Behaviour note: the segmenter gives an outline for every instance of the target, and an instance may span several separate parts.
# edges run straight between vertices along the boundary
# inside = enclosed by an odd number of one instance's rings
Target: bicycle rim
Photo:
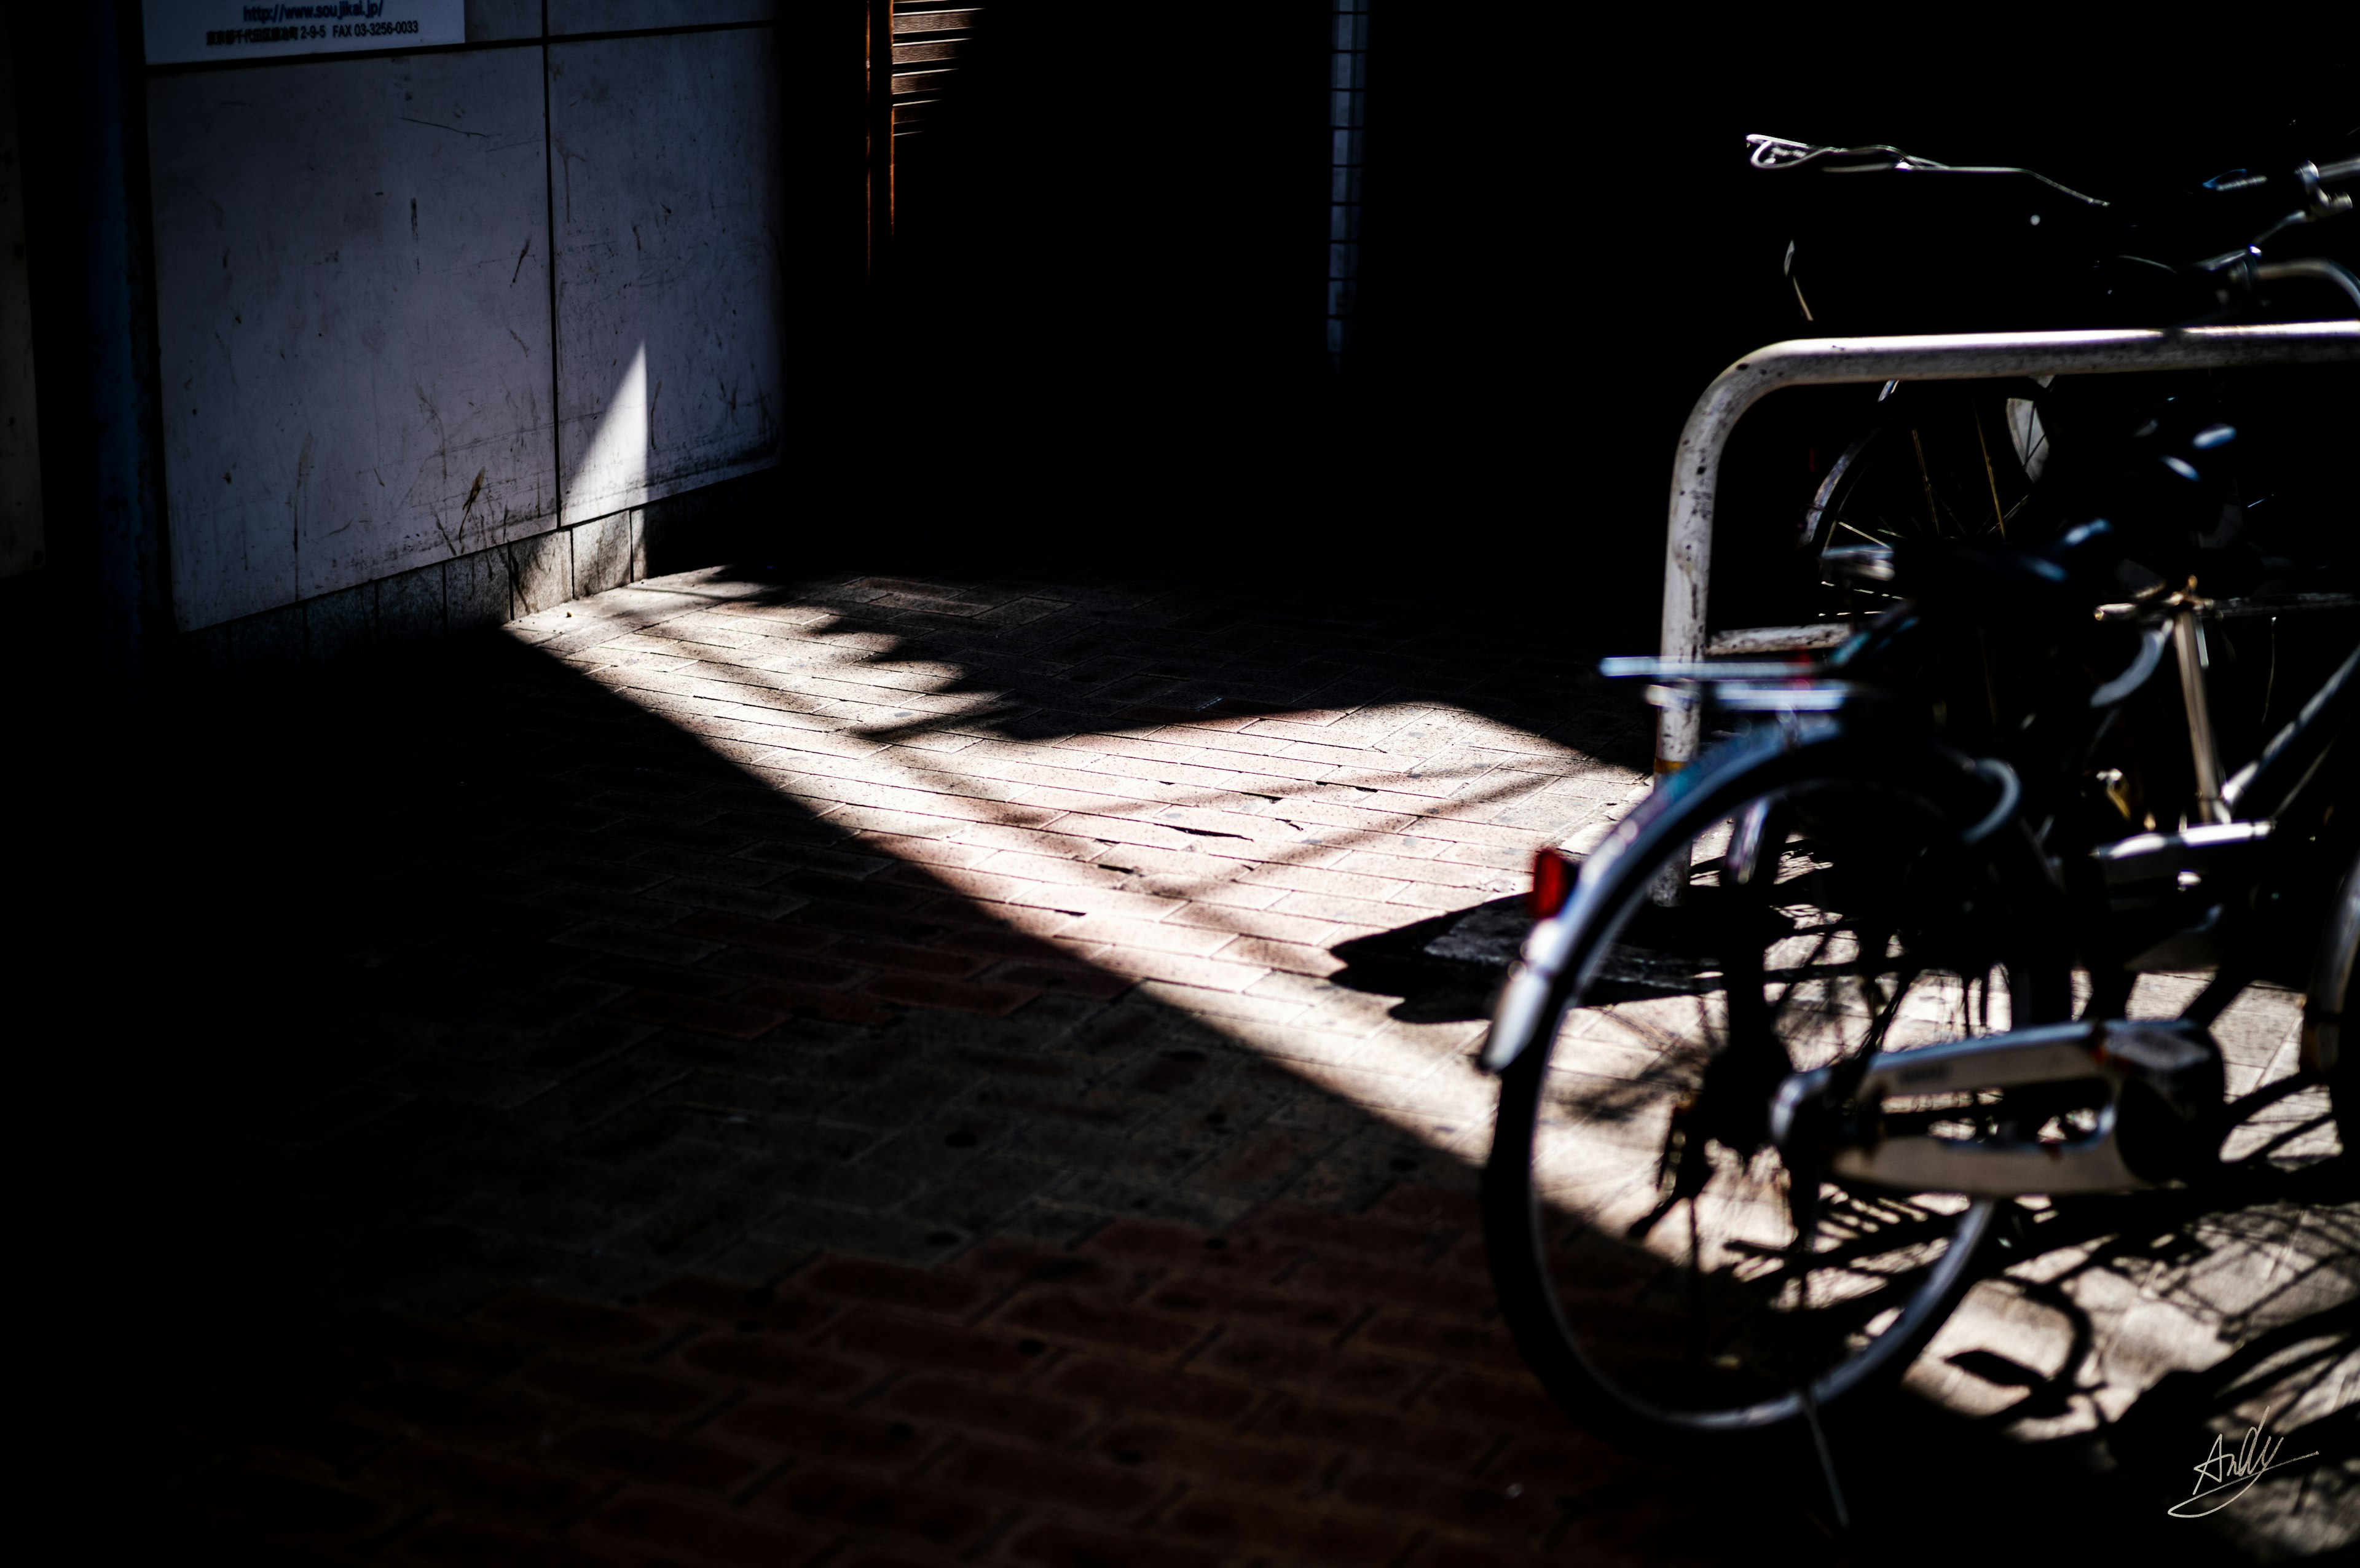
[[[2037,961],[2006,953],[2012,934],[1988,915],[1988,873],[1953,855],[1955,828],[1922,800],[1891,784],[1821,779],[1763,789],[1705,819],[1651,863],[1622,866],[1601,939],[1577,944],[1588,972],[1508,1073],[1486,1190],[1496,1273],[1518,1342],[1559,1400],[1612,1435],[1704,1437],[1774,1429],[1906,1365],[1961,1290],[1994,1205],[1956,1195],[1860,1192],[1790,1169],[1766,1138],[1767,1098],[1786,1072],[2010,1027],[2017,1013],[2044,1011],[2023,984]],[[1657,908],[1647,890],[1670,869],[1685,893],[1675,909]]]

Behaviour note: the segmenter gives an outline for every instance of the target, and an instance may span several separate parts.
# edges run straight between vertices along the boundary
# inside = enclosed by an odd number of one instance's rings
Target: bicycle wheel
[[[2331,1105],[2345,1160],[2360,1160],[2360,1033],[2346,1026],[2354,975],[2360,968],[2360,860],[2355,860],[2337,888],[2322,936],[2305,1000],[2306,1059],[2326,1058]]]
[[[1858,1191],[1786,1163],[1768,1135],[1769,1099],[1786,1073],[2069,1015],[2071,971],[2017,909],[1998,858],[1960,846],[1961,816],[1896,769],[1862,776],[1800,773],[1775,763],[1691,791],[1585,874],[1570,960],[1528,1046],[1507,1069],[1484,1190],[1487,1237],[1506,1316],[1526,1357],[1558,1402],[1601,1434],[1635,1450],[1772,1430],[1906,1365],[1963,1288],[1994,1205],[1955,1195]],[[1666,877],[1686,892],[1668,908],[1648,895]]]
[[[2006,396],[2015,384],[1993,387],[1949,382],[1903,385],[1879,408],[1877,419],[1837,455],[1816,488],[1803,522],[1827,592],[1839,595],[1864,591],[1837,570],[1828,552],[1892,546],[1898,541],[1939,539],[1995,542],[2024,536],[2032,522],[2027,512],[2034,485],[2047,461],[2046,439],[2032,398]]]

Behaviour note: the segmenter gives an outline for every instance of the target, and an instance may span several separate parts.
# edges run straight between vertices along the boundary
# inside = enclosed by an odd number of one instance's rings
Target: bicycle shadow
[[[2045,1542],[2114,1552],[2136,1541],[2180,1553],[2194,1548],[2266,1561],[2346,1549],[2360,1532],[2360,1172],[2350,1160],[2320,1152],[2329,1121],[2323,1093],[2279,1077],[2236,1101],[2223,1142],[2237,1157],[2202,1186],[2006,1205],[1975,1265],[1981,1278],[1894,1394],[1861,1396],[1830,1414],[1828,1434],[1854,1527],[1839,1553],[1852,1560],[1984,1561],[1989,1541],[1927,1538],[1920,1510],[1929,1471],[1971,1478],[1976,1493],[2005,1495],[2008,1518],[2043,1519]],[[1528,924],[1502,899],[1338,947],[1351,963],[1338,981],[1404,996],[1395,1016],[1464,1006],[1504,969]],[[1604,966],[1590,1005],[1610,1012],[1633,1002],[1668,1005],[1713,988],[1709,964],[1684,965],[1665,953],[1616,949]],[[2258,1078],[2291,1026],[2291,997],[2263,990],[2224,1017],[2222,1037]],[[1578,1113],[1602,1121],[1620,1120],[1637,1091],[1590,1082]],[[1797,1456],[1788,1483],[1824,1498],[1825,1481]]]
[[[2293,1166],[2235,1170],[2208,1186],[2016,1207],[1985,1260],[1985,1274],[1911,1372],[1907,1399],[1921,1425],[2001,1463],[2069,1477],[2108,1519],[2138,1521],[2144,1536],[2183,1551],[2199,1542],[2255,1559],[2306,1556],[2348,1548],[2360,1530],[2360,1204],[2351,1161],[2340,1157]]]

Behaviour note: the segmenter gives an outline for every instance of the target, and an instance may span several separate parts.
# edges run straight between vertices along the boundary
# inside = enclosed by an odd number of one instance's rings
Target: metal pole
[[[52,564],[75,603],[69,614],[88,627],[96,685],[125,707],[140,711],[158,699],[172,628],[162,468],[141,10],[128,0],[94,0],[78,7],[26,7],[14,49],[20,88],[39,84],[19,100],[22,124],[41,125],[40,153],[27,160],[27,237],[40,406],[44,513]]]
[[[1676,457],[1666,552],[1661,652],[1667,660],[1695,661],[1706,652],[1706,610],[1718,472],[1732,428],[1754,404],[1774,390],[1791,386],[2098,374],[2360,362],[2360,321],[2161,331],[2098,331],[1800,340],[1771,344],[1732,365],[1701,395],[1684,427]],[[1659,778],[1686,767],[1695,757],[1700,728],[1699,709],[1666,707],[1660,719],[1655,769]]]

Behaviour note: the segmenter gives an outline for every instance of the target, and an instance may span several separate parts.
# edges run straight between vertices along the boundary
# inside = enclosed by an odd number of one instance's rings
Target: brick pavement
[[[343,738],[373,775],[361,876],[308,934],[319,975],[291,1012],[306,1042],[254,1083],[238,1190],[267,1236],[269,1328],[220,1376],[184,1380],[174,1495],[204,1538],[346,1559],[487,1561],[1488,1562],[1596,1548],[1662,1522],[1685,1477],[1633,1470],[1611,1500],[1583,1478],[1608,1457],[1543,1405],[1501,1338],[1470,1226],[1469,1155],[1486,1137],[1486,1094],[1463,1060],[1479,1024],[1397,1020],[1393,998],[1332,985],[1338,944],[1513,891],[1533,848],[1616,810],[1638,782],[1641,724],[1581,681],[1585,656],[1540,635],[1482,637],[1402,604],[1337,614],[1221,591],[843,580],[781,588],[708,572],[615,592],[534,616],[421,681],[375,686]],[[314,763],[322,791],[356,769]],[[427,825],[438,791],[465,808]]]
[[[224,852],[294,961],[258,972],[237,1005],[271,1040],[186,1142],[185,1258],[215,1297],[199,1330],[170,1350],[167,1493],[191,1542],[259,1560],[509,1563],[1482,1563],[1825,1553],[1794,1476],[1697,1476],[1612,1456],[1546,1408],[1500,1334],[1470,1209],[1491,1096],[1465,1061],[1480,1023],[1354,985],[1353,942],[1518,889],[1532,847],[1593,830],[1633,797],[1648,748],[1640,711],[1592,687],[1561,634],[1398,598],[1256,592],[1200,583],[772,581],[714,571],[638,585],[542,613],[431,666],[265,698],[258,722],[302,732],[290,747],[216,757],[223,800],[268,790],[309,801],[268,875]]]

